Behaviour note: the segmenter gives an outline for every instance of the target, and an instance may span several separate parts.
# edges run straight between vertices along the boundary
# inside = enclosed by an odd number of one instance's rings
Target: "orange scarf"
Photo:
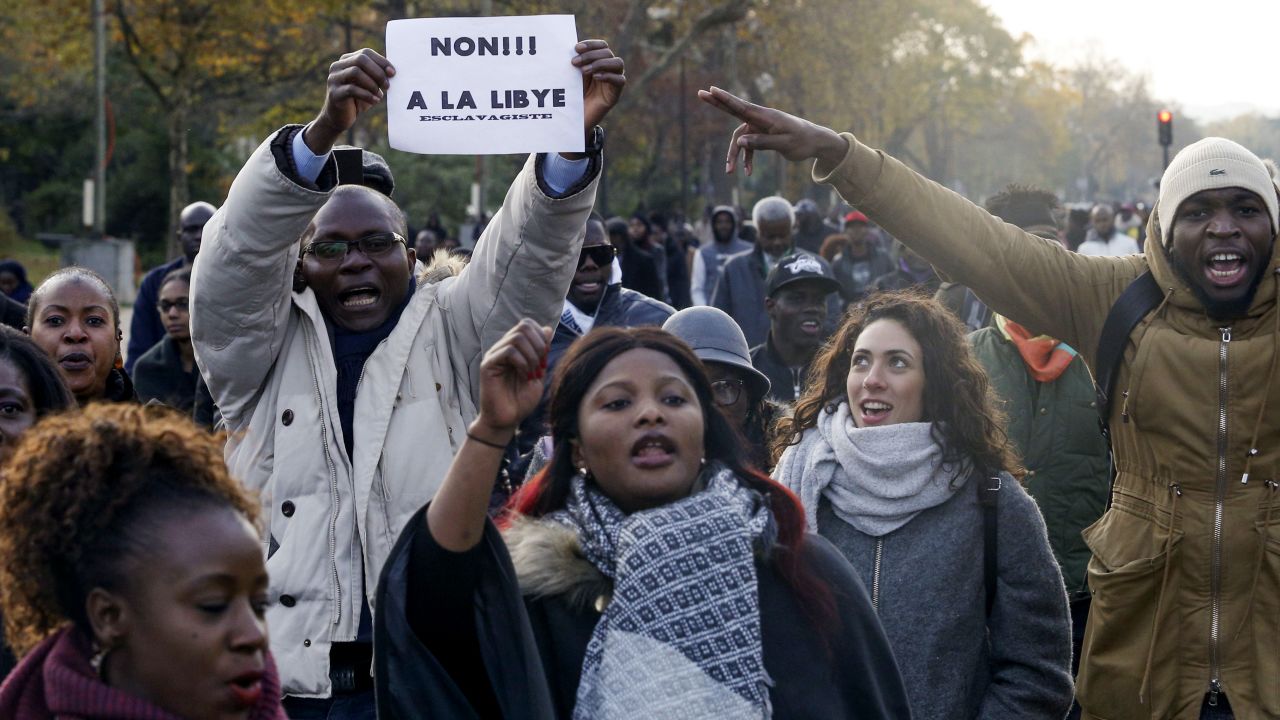
[[[997,328],[1017,349],[1033,379],[1043,383],[1053,382],[1060,377],[1077,355],[1074,349],[1054,338],[1044,335],[1032,337],[1026,328],[996,313],[994,316]]]

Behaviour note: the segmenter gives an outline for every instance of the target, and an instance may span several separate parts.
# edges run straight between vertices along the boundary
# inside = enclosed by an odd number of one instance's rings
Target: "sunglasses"
[[[611,263],[614,258],[617,254],[617,248],[611,245],[596,245],[582,248],[577,267],[581,268],[589,257],[598,267],[603,267]]]
[[[181,299],[176,301],[160,300],[157,304],[158,310],[163,314],[169,312],[171,309],[176,308],[184,312],[189,312],[189,299]]]
[[[318,260],[331,262],[343,259],[353,247],[357,249],[367,257],[373,257],[385,254],[397,243],[407,247],[405,238],[394,232],[382,232],[367,235],[356,240],[328,240],[310,243],[302,249],[302,255],[313,254]]]

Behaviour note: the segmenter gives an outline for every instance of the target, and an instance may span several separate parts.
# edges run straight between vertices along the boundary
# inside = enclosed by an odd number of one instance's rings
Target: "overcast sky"
[[[1128,69],[1148,76],[1154,97],[1182,106],[1188,115],[1207,121],[1251,111],[1280,115],[1280,83],[1275,79],[1280,63],[1280,0],[1075,0],[1066,3],[1041,0],[983,0],[1013,36],[1032,35],[1027,56],[1069,66],[1078,58],[1090,54],[1111,59]]]

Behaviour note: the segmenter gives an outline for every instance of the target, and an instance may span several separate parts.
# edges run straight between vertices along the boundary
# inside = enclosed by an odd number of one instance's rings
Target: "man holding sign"
[[[395,184],[381,157],[333,147],[362,114],[382,102],[399,73],[387,58],[368,48],[345,55],[330,67],[324,107],[310,124],[279,129],[256,150],[234,181],[223,208],[211,219],[191,278],[192,334],[197,362],[232,435],[225,454],[234,474],[261,495],[268,533],[264,541],[271,581],[267,614],[290,717],[374,717],[371,669],[371,601],[382,564],[405,523],[434,493],[476,413],[478,367],[484,351],[523,316],[554,326],[574,271],[601,166],[603,132],[597,125],[617,102],[625,84],[623,61],[601,40],[576,43],[570,65],[580,71],[586,153],[531,155],[477,245],[466,272],[440,253],[416,279],[414,251],[405,246],[405,217],[390,196]]]

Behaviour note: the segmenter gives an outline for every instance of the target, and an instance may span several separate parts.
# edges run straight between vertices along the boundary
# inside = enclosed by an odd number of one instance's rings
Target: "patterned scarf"
[[[613,597],[595,628],[587,648],[573,717],[577,720],[618,720],[648,718],[769,718],[771,714],[767,675],[763,664],[755,550],[767,551],[777,536],[773,518],[761,495],[743,486],[731,471],[713,462],[701,476],[706,488],[676,502],[627,515],[581,475],[575,476],[566,508],[550,517],[576,530],[586,558],[614,583]]]
[[[1004,337],[1010,341],[1018,351],[1024,362],[1030,375],[1038,382],[1045,383],[1052,382],[1062,375],[1077,355],[1076,351],[1068,345],[1046,335],[1031,337],[1029,331],[1022,326],[998,314],[994,316],[996,326]]]

